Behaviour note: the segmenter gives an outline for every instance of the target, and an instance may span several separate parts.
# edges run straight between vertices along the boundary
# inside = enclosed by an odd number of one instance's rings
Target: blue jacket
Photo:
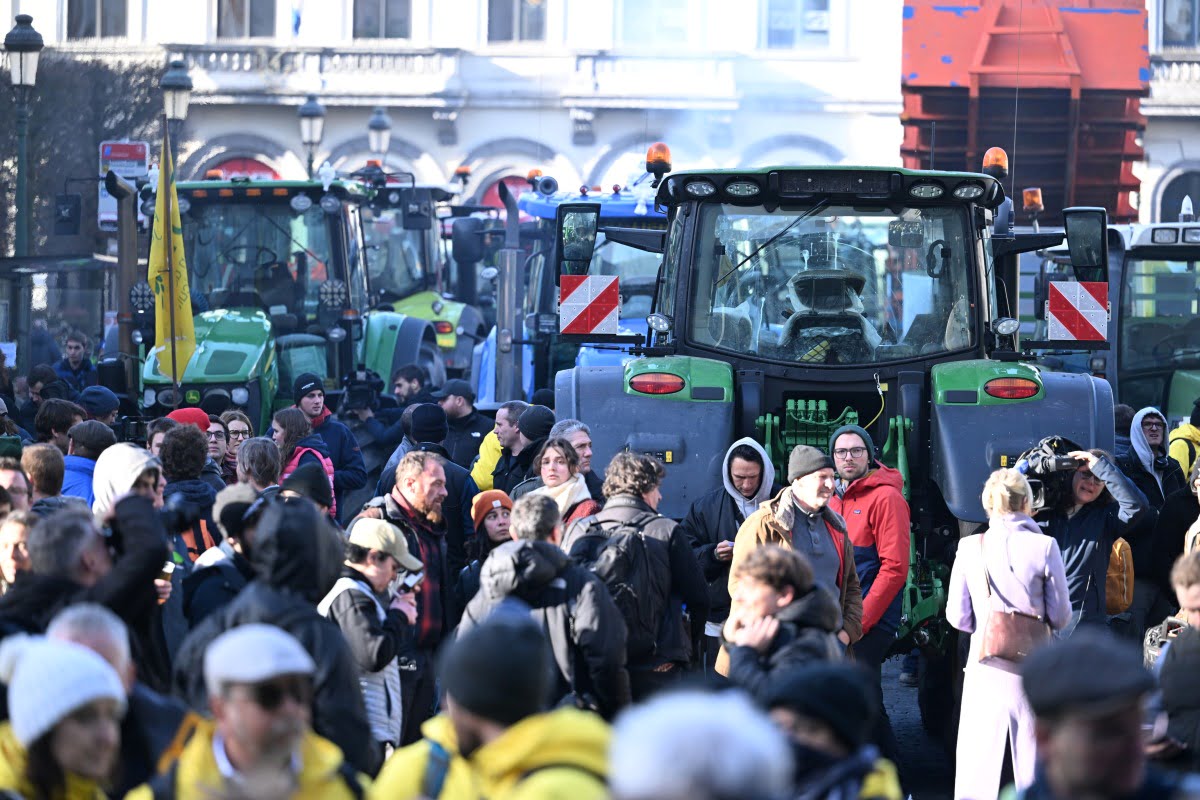
[[[349,428],[339,421],[330,418],[331,412],[326,407],[321,416],[312,421],[313,432],[325,442],[335,469],[335,497],[340,514],[345,507],[344,497],[347,492],[364,487],[367,482],[367,473],[363,457],[358,442]]]
[[[76,393],[82,392],[86,387],[98,384],[98,373],[91,360],[87,358],[83,359],[78,369],[72,368],[67,358],[65,357],[54,364],[55,373]]]
[[[1117,538],[1138,532],[1138,522],[1149,510],[1147,498],[1114,464],[1102,456],[1092,471],[1103,480],[1114,501],[1107,503],[1098,500],[1081,507],[1071,518],[1061,509],[1040,512],[1035,519],[1045,533],[1057,540],[1063,557],[1072,610],[1081,615],[1080,622],[1106,622],[1106,577],[1112,546]]]
[[[96,461],[75,455],[66,455],[65,460],[65,469],[62,490],[61,494],[85,499],[89,507],[94,503],[93,479]]]

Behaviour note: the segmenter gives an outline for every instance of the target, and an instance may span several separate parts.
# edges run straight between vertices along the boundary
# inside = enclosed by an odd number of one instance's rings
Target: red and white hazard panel
[[[617,276],[571,276],[563,275],[560,279],[560,295],[559,312],[560,332],[564,334],[618,334],[620,298]]]
[[[1050,340],[1103,341],[1107,340],[1107,326],[1109,319],[1108,284],[1104,282],[1049,281],[1046,305],[1047,335]]]

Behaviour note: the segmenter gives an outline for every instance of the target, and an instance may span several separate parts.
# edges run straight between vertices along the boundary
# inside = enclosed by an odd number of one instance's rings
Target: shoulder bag
[[[998,609],[992,606],[992,585],[984,548],[984,534],[980,534],[980,548],[989,602],[989,613],[985,625],[982,644],[979,654],[979,661],[985,663],[993,659],[1000,659],[1012,663],[1020,663],[1038,646],[1050,640],[1051,632],[1049,625],[1043,616],[1030,614],[1013,609]]]

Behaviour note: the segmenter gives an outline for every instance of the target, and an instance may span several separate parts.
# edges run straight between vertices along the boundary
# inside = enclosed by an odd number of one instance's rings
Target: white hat
[[[266,624],[246,624],[232,629],[215,638],[209,645],[204,655],[204,671],[207,690],[210,696],[219,695],[222,685],[229,683],[257,684],[282,675],[312,675],[316,669],[314,661],[295,637],[280,628]]]
[[[69,642],[18,635],[6,638],[0,646],[0,679],[8,682],[8,701],[11,726],[18,743],[27,748],[51,730],[63,719],[87,704],[100,699],[110,699],[118,703],[123,713],[126,702],[125,690],[115,670],[97,654],[82,646]]]

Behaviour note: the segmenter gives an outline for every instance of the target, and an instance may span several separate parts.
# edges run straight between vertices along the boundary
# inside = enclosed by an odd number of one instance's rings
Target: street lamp
[[[301,141],[307,152],[307,172],[310,180],[313,176],[313,168],[316,148],[320,145],[323,137],[323,130],[326,112],[325,108],[318,100],[316,96],[310,94],[304,104],[299,107],[298,112]]]
[[[368,124],[368,142],[371,153],[379,156],[382,166],[386,159],[386,155],[389,149],[392,124],[389,116],[383,107],[375,107]]]
[[[179,127],[187,116],[193,84],[187,69],[186,63],[182,60],[173,60],[160,80],[159,88],[163,91],[164,111],[171,137],[172,158],[174,159],[177,147],[176,138]]]
[[[35,84],[37,67],[40,53],[44,46],[43,38],[32,26],[32,16],[25,14],[20,14],[15,17],[16,25],[4,38],[4,48],[9,57],[9,66],[16,99],[15,113],[17,137],[17,165],[16,198],[17,214],[15,244],[15,256],[28,256],[29,217],[30,213],[27,180],[27,137],[30,114],[29,99]]]

